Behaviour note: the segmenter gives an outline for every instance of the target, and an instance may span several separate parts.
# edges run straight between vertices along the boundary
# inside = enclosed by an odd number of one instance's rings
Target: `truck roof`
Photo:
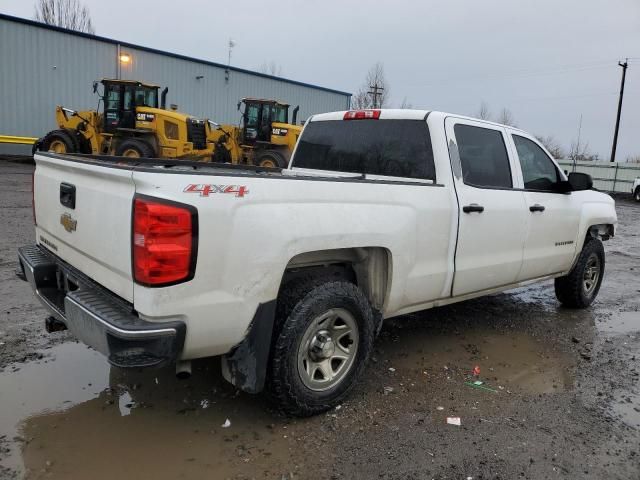
[[[437,115],[443,118],[450,117],[481,122],[496,126],[507,127],[513,130],[524,132],[524,131],[516,127],[501,124],[487,120],[451,113],[418,109],[376,109],[381,111],[379,119],[396,120],[422,120],[426,119],[427,115]],[[313,122],[317,121],[342,120],[347,111],[337,111],[313,115],[309,120]],[[364,109],[367,110],[374,110],[372,109]]]

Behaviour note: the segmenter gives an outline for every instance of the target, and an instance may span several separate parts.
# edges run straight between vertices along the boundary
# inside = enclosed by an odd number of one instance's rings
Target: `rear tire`
[[[555,279],[555,291],[557,299],[566,307],[571,308],[586,308],[593,302],[599,291],[604,274],[605,260],[605,255],[602,243],[599,239],[589,237],[585,243],[576,263],[567,276],[561,277]]]
[[[61,154],[70,153],[75,153],[79,151],[79,147],[78,142],[74,135],[65,130],[61,129],[49,132],[42,140],[40,150],[43,151],[50,151]]]
[[[636,202],[640,202],[640,187],[636,187],[634,194],[634,198]]]
[[[123,141],[118,147],[115,152],[116,156],[121,156],[131,158],[155,158],[156,156],[154,149],[147,141],[136,138],[131,138]]]
[[[277,168],[281,168],[283,169],[287,167],[288,163],[287,161],[281,153],[273,150],[268,150],[258,154],[255,164],[260,167]]]
[[[354,284],[344,281],[326,281],[308,290],[304,288],[298,291],[306,293],[294,303],[293,309],[286,306],[278,311],[288,311],[287,317],[276,331],[269,368],[268,391],[280,408],[288,414],[296,416],[309,416],[323,412],[339,404],[348,394],[362,373],[373,347],[375,324],[373,311],[363,292]],[[285,296],[290,306],[293,295]]]

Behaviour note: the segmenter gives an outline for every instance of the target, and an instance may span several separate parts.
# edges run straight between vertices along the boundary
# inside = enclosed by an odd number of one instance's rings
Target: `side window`
[[[509,188],[513,187],[508,155],[502,133],[496,130],[461,124],[455,124],[454,129],[455,136],[457,141],[464,183],[472,186],[485,187]]]
[[[523,174],[524,186],[526,189],[554,191],[556,183],[559,181],[557,169],[547,154],[536,144],[532,141],[524,137],[517,135],[512,135],[515,144]]]

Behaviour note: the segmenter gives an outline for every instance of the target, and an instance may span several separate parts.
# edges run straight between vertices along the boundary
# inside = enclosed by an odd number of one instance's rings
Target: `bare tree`
[[[73,30],[92,34],[95,33],[88,8],[84,5],[80,4],[78,0],[38,0],[35,9],[34,19],[43,23]]]
[[[561,159],[565,157],[566,153],[560,143],[552,136],[550,135],[545,137],[541,136],[535,136],[544,146],[555,159]]]
[[[273,61],[268,62],[266,61],[257,69],[261,73],[280,77],[283,75],[283,71],[282,66]]]
[[[479,118],[485,120],[491,120],[492,116],[489,106],[485,101],[482,101],[478,111],[476,115]]]
[[[377,62],[368,72],[364,83],[352,97],[351,104],[353,109],[383,108],[387,106],[390,98],[390,87],[385,77],[383,63]]]
[[[599,159],[599,155],[595,154],[590,151],[588,142],[583,144],[578,141],[574,141],[571,145],[570,150],[568,157],[572,160],[579,161],[596,161]]]
[[[628,155],[625,161],[629,163],[640,163],[640,155],[630,155],[629,157]]]
[[[402,102],[399,107],[401,109],[410,109],[414,108],[412,104],[408,101],[406,97],[404,97]]]
[[[516,127],[517,125],[515,121],[515,119],[511,111],[505,107],[503,107],[498,117],[497,122],[501,124]]]

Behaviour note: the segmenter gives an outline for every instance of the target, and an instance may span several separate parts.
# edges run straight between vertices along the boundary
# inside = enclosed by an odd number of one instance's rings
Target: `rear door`
[[[133,301],[133,284],[131,272],[131,218],[132,202],[135,191],[131,170],[114,166],[103,166],[97,163],[67,160],[63,157],[40,153],[35,156],[36,166],[34,181],[34,199],[37,243],[111,291],[128,301]]]
[[[572,193],[558,193],[557,183],[564,178],[557,166],[539,144],[533,138],[522,132],[510,130],[509,135],[512,150],[519,160],[518,165],[525,197],[527,208],[528,225],[524,245],[523,264],[518,279],[523,281],[568,270],[573,260],[576,247],[576,236],[579,228],[581,204]]]
[[[526,227],[526,206],[523,192],[514,188],[514,159],[508,156],[505,128],[484,122],[448,117],[445,121],[445,125],[459,208],[459,223],[455,262],[455,270],[452,295],[457,296],[514,283],[521,268]]]

